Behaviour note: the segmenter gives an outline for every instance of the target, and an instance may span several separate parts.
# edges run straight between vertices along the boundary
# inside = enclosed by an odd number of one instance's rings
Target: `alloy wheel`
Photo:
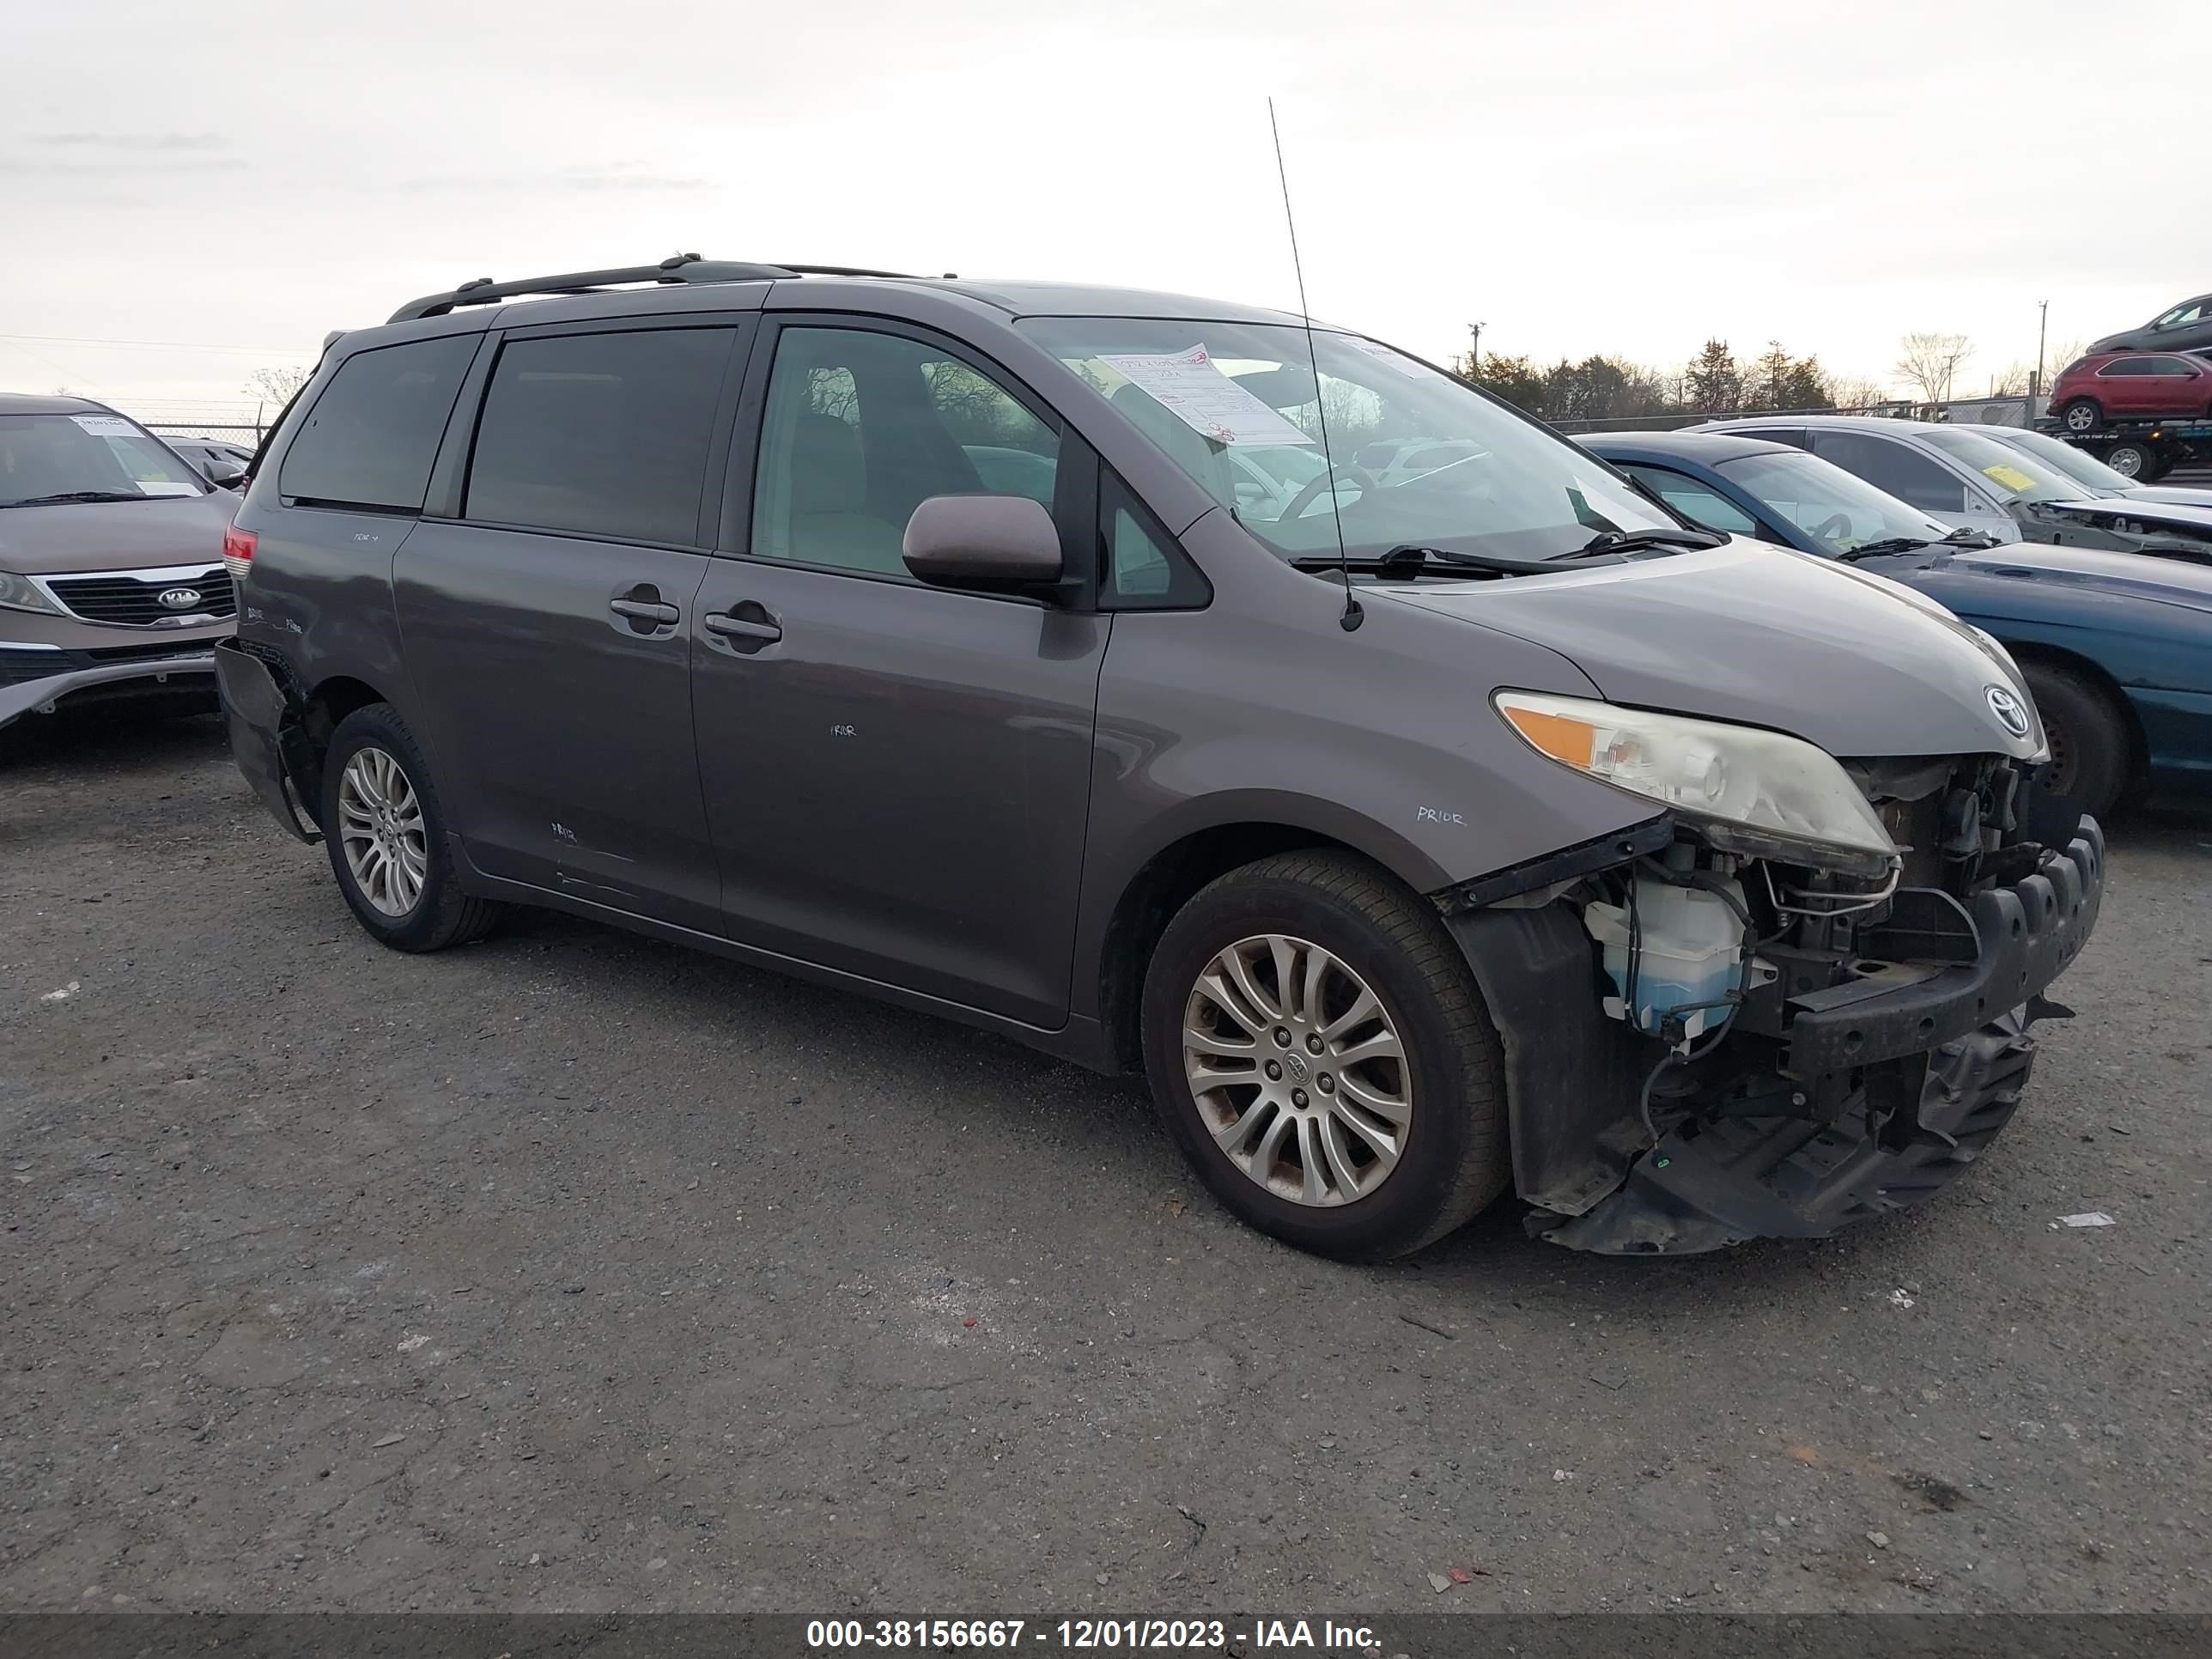
[[[426,827],[419,797],[398,760],[383,749],[370,744],[350,757],[341,775],[337,798],[340,841],[346,863],[360,891],[380,914],[396,918],[409,915],[420,899],[427,877]]]
[[[1186,1078],[1203,1123],[1218,1147],[1249,1179],[1281,1199],[1315,1208],[1346,1205],[1371,1194],[1396,1170],[1413,1112],[1407,1057],[1397,1024],[1374,991],[1343,961],[1310,941],[1280,933],[1244,938],[1218,952],[1201,970],[1187,1001],[1182,1042]]]

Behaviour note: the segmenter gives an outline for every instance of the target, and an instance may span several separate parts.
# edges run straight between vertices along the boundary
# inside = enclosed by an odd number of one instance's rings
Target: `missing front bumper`
[[[1785,1119],[1727,1119],[1677,1128],[1634,1164],[1623,1187],[1588,1212],[1571,1218],[1537,1211],[1527,1218],[1531,1234],[1569,1248],[1600,1254],[1692,1254],[1722,1249],[1757,1237],[1818,1237],[1930,1196],[1971,1165],[2011,1119],[2033,1068],[2035,1047],[2025,1009],[2005,1014],[1973,1033],[1943,1044],[1929,1060],[1915,1117],[1900,1127],[1868,1091],[1832,1123]]]
[[[2027,1028],[2046,1008],[2039,995],[2072,962],[2094,927],[2104,881],[2103,836],[2086,818],[2063,852],[2048,854],[2034,874],[1974,896],[1972,960],[1920,963],[1794,998],[1778,1039],[1765,1093],[1787,1103],[1776,1115],[1759,1115],[1756,1099],[1694,1116],[1651,1145],[1636,1103],[1657,1048],[1598,1011],[1591,946],[1566,906],[1477,910],[1447,917],[1480,983],[1504,1047],[1516,1190],[1532,1206],[1531,1232],[1571,1248],[1613,1254],[1693,1253],[1757,1237],[1816,1237],[1929,1195],[1972,1163],[2015,1109],[2035,1049]]]

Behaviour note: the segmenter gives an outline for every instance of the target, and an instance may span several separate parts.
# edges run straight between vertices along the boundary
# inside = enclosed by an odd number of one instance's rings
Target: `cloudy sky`
[[[543,0],[522,6],[82,0],[11,12],[0,101],[0,388],[71,388],[116,399],[232,398],[261,364],[311,359],[327,329],[380,320],[403,299],[463,281],[653,261],[671,252],[1126,283],[1296,305],[1264,100],[1277,99],[1314,310],[1441,359],[1480,320],[1485,349],[1549,359],[1603,351],[1675,365],[1715,334],[1747,356],[1773,337],[1842,372],[1887,378],[1908,330],[1963,332],[1977,349],[1961,387],[2036,352],[2037,301],[2050,300],[2052,347],[2139,322],[2212,283],[2212,216],[2182,161],[2115,139],[2152,115],[2106,8],[2069,0],[903,0],[708,5]]]

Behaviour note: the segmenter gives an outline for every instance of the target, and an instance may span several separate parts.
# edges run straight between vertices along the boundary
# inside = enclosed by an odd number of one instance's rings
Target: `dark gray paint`
[[[1994,719],[1983,693],[1991,683],[2026,690],[1957,623],[1925,601],[1899,600],[1897,584],[1813,556],[1739,540],[1726,546],[1654,561],[1498,583],[1423,584],[1397,590],[1400,601],[1545,641],[1584,665],[1606,700],[1786,731],[1842,757],[2029,752]]]
[[[874,316],[944,330],[1054,408],[1181,541],[1214,590],[1205,610],[1107,616],[824,570],[452,524],[481,362],[446,438],[421,529],[404,519],[286,508],[273,492],[288,435],[280,432],[239,514],[262,538],[242,632],[283,654],[302,692],[343,677],[399,705],[426,745],[477,889],[611,921],[988,1025],[1091,1063],[1109,1064],[1100,994],[1114,916],[1141,871],[1185,837],[1229,824],[1284,825],[1343,841],[1429,892],[1647,818],[1650,805],[1537,757],[1488,706],[1499,686],[1644,701],[1798,730],[1843,754],[2004,747],[1977,721],[1993,664],[1960,630],[1934,623],[1876,578],[1771,554],[1684,555],[1612,576],[1364,588],[1365,625],[1346,632],[1340,586],[1290,568],[1241,529],[1102,397],[1012,325],[1013,311],[1118,308],[1090,291],[811,278],[574,296],[361,331],[334,343],[321,375],[356,349],[435,333],[714,311]],[[626,637],[607,601],[642,579],[680,612],[672,633]],[[746,487],[750,453],[731,467],[732,500]]]
[[[1059,579],[1063,555],[1049,511],[1026,496],[984,495],[933,496],[918,504],[908,521],[902,539],[902,560],[916,576],[933,582],[1048,582]]]

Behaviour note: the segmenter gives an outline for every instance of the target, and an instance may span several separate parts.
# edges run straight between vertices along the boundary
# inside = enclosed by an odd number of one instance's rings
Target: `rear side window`
[[[286,452],[278,482],[281,493],[295,500],[388,511],[419,512],[423,506],[429,474],[458,388],[479,342],[473,334],[431,338],[358,352],[345,360],[313,405]]]
[[[500,352],[479,422],[464,510],[469,519],[581,534],[687,545],[698,544],[701,502],[717,405],[734,331],[711,328],[584,333],[508,342]]]

